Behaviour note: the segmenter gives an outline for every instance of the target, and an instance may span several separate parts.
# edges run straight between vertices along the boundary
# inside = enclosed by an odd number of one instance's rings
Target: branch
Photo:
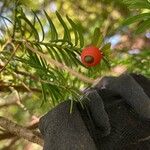
[[[57,67],[61,69],[65,70],[74,76],[87,83],[93,84],[94,80],[94,79],[89,78],[78,72],[76,72],[76,71],[61,63],[47,56],[47,55],[40,52],[36,49],[32,47],[26,42],[25,41],[25,46],[34,53],[38,54],[40,57],[46,60],[48,64],[52,64]]]
[[[31,142],[36,143],[42,146],[43,146],[43,139],[35,134],[34,131],[32,131],[28,129],[13,122],[9,120],[8,119],[1,116],[0,119],[0,126],[12,134],[13,134],[21,138],[23,138]]]
[[[16,136],[17,135],[11,134],[13,133],[7,132],[5,131],[4,133],[0,134],[0,142],[1,140],[10,139]]]
[[[0,134],[0,142],[2,140],[9,139],[17,136],[15,135],[14,134],[4,130],[2,134]],[[37,122],[27,127],[26,128],[30,130],[34,130],[38,128],[38,126],[39,122]],[[34,132],[35,134],[39,136],[40,135]]]
[[[0,91],[10,91],[10,89],[8,88],[12,87],[18,91],[27,92],[29,92],[24,86],[20,85],[15,85],[9,84],[3,83],[5,84],[0,84]],[[31,91],[34,92],[42,93],[43,92],[39,89],[35,88],[30,88]]]
[[[0,108],[9,106],[16,105],[21,106],[20,98],[21,100],[24,100],[28,98],[31,97],[31,94],[27,93],[29,94],[24,94],[20,97],[20,95],[19,97],[17,91],[13,89],[12,93],[5,98],[0,98]]]
[[[18,44],[12,53],[10,57],[6,63],[0,71],[0,73],[4,70],[11,60],[15,54],[18,48],[19,48],[19,44]]]

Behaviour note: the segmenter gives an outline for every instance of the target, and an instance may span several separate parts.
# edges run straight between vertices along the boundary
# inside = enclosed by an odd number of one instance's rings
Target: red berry
[[[99,50],[100,49],[94,46],[89,46],[85,48],[84,48],[81,54],[81,60],[84,65],[88,67],[95,66],[100,63],[100,62],[103,57],[102,52]]]

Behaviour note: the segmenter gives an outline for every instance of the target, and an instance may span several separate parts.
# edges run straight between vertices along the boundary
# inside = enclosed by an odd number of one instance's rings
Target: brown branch
[[[94,80],[94,79],[89,78],[78,72],[76,72],[76,71],[61,63],[47,56],[47,55],[40,52],[36,49],[32,47],[26,42],[25,43],[26,47],[34,53],[38,54],[40,57],[46,60],[48,64],[53,65],[61,69],[65,70],[74,76],[78,78],[82,81],[86,82],[87,83],[93,84]]]
[[[12,105],[10,106],[14,105],[17,105],[17,103],[16,103],[18,99],[17,100],[16,96],[12,96],[12,93],[11,96],[6,97],[8,98],[2,99],[0,101],[0,108],[9,106]],[[11,98],[10,99],[10,97],[11,97]]]
[[[27,129],[33,130],[34,129],[38,128],[38,126],[39,122],[37,122],[27,127]]]
[[[31,142],[36,143],[42,146],[43,146],[43,139],[35,134],[34,131],[28,129],[13,122],[9,120],[8,119],[1,116],[0,119],[0,126],[6,130],[6,131],[10,132],[10,133],[15,135],[21,138],[23,138]]]
[[[2,83],[4,84],[0,84],[0,91],[10,91],[9,87],[12,87],[18,91],[27,92],[29,92],[25,87],[21,85],[16,85],[8,84]],[[39,89],[35,88],[31,88],[29,89],[33,92],[37,92],[40,93],[43,92]]]
[[[7,131],[4,130],[3,133],[0,134],[0,142],[2,140],[9,139],[15,137],[16,137],[16,135]],[[37,129],[38,127],[39,122],[37,122],[31,125],[26,127],[26,128],[30,130],[34,130]],[[34,132],[35,134],[40,137],[40,134],[35,132],[35,130]]]
[[[17,105],[17,103],[15,102],[5,102],[7,103],[0,104],[0,108],[11,106]]]
[[[1,99],[0,104],[0,108],[4,107],[13,106],[11,105],[16,105],[20,106],[20,102],[21,103],[19,98],[20,98],[17,94],[19,93],[17,93],[14,95],[11,94],[15,92],[14,91],[8,96],[6,97],[8,98],[5,98]],[[25,100],[25,99],[29,98],[30,95],[28,94],[24,94],[23,96],[22,94],[21,100]]]
[[[16,136],[16,135],[13,134],[9,132],[3,132],[5,133],[1,133],[0,136],[0,142],[1,140],[10,139]]]

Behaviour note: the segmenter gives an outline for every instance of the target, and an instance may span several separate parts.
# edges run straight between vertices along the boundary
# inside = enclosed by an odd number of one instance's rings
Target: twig
[[[20,76],[19,78],[18,74],[26,77],[30,77],[29,78],[42,83],[45,83],[50,84],[48,83],[54,84],[54,81],[47,81],[40,78],[34,75],[32,75],[28,73],[17,70],[14,70],[14,72],[10,72],[16,77],[18,78],[16,79],[20,79]],[[32,92],[43,92],[41,90],[33,88],[28,87],[25,83],[21,81],[23,83],[21,83],[23,87],[23,91]],[[63,88],[67,90],[68,88],[69,87],[66,88],[65,86],[58,84],[60,83],[55,83],[56,85]],[[4,91],[3,87],[1,90],[1,84],[0,87],[0,91]],[[0,65],[0,68],[4,66],[2,65]],[[19,90],[21,89],[17,88],[18,91],[21,91]],[[16,89],[13,85],[12,87],[14,87]]]
[[[26,128],[15,123],[11,121],[6,118],[2,117],[0,117],[0,126],[12,134],[13,134],[21,138],[23,138],[31,142],[36,143],[42,146],[43,146],[43,139],[35,134],[34,132]]]
[[[10,39],[9,38],[1,48],[1,51],[3,51],[6,46],[11,43],[12,40]]]
[[[0,142],[1,140],[10,139],[16,136],[17,135],[12,134],[9,132],[3,132],[5,133],[1,133],[0,136]]]
[[[3,140],[12,138],[16,136],[16,135],[13,134],[9,132],[4,130],[2,134],[0,134],[0,141]],[[37,122],[29,126],[25,127],[26,128],[30,130],[34,130],[38,128],[38,126],[39,122]],[[35,133],[35,132],[34,131],[34,133]],[[36,132],[36,134],[37,134],[37,133]],[[39,133],[38,134],[39,136]]]
[[[19,48],[19,44],[18,44],[12,53],[10,57],[6,63],[2,68],[0,71],[1,72],[4,70],[9,63],[12,58],[15,54],[18,48]]]
[[[10,87],[14,87],[16,90],[24,92],[29,92],[24,86],[20,85],[15,85],[3,83],[4,84],[0,84],[0,91],[10,91],[9,87],[10,89]],[[32,92],[36,92],[40,93],[43,92],[39,89],[35,88],[30,88],[30,89]]]
[[[25,43],[26,47],[33,52],[39,55],[39,56],[47,61],[47,63],[52,64],[57,67],[59,68],[67,71],[74,76],[87,83],[93,84],[94,83],[94,79],[89,78],[80,73],[75,71],[67,66],[47,56],[47,55],[40,52],[36,49],[32,47],[26,42]]]
[[[14,95],[10,94],[9,97],[5,98],[6,99],[1,99],[0,104],[0,108],[14,105],[18,105],[18,100],[19,102],[18,97],[15,96],[17,95]],[[26,94],[22,96],[21,99],[23,100],[30,96],[29,94]],[[14,92],[11,93],[16,94]]]

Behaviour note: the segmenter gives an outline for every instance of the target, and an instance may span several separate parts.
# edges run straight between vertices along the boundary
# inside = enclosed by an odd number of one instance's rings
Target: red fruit
[[[99,50],[100,49],[94,46],[90,46],[85,48],[84,48],[81,54],[81,60],[84,65],[88,67],[95,66],[100,63],[100,62],[103,57],[102,52]]]

